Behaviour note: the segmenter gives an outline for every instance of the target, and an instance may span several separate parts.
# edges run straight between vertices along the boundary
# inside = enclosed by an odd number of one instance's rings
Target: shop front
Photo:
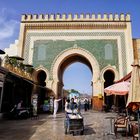
[[[16,105],[22,100],[23,102],[23,106],[27,108],[29,108],[31,105],[31,98],[33,85],[33,81],[26,79],[20,76],[13,73],[2,67],[0,67],[0,112],[3,113],[11,111],[12,108]]]

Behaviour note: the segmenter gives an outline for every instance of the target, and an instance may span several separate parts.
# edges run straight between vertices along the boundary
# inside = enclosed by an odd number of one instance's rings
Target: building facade
[[[57,96],[61,96],[63,91],[63,74],[66,68],[71,64],[77,61],[83,63],[88,66],[92,73],[92,77],[91,84],[93,88],[92,89],[93,105],[95,109],[100,109],[103,103],[103,102],[107,103],[107,98],[104,92],[104,88],[114,83],[114,81],[118,80],[127,74],[132,70],[131,65],[133,61],[133,44],[131,28],[131,20],[129,14],[114,15],[110,14],[103,14],[105,15],[97,14],[79,14],[81,15],[76,14],[74,15],[70,14],[66,15],[66,14],[34,15],[28,15],[24,14],[26,15],[22,15],[21,21],[19,38],[15,45],[17,55],[23,57],[25,62],[34,66],[37,72],[34,80],[40,79]],[[108,104],[112,104],[111,101],[113,97],[112,96]],[[103,99],[97,97],[102,94]]]

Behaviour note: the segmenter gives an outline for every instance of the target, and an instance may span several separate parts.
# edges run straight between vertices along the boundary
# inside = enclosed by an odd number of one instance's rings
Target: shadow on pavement
[[[91,127],[90,127],[87,125],[85,125],[84,131],[84,135],[89,135],[96,134],[95,130]]]
[[[31,138],[36,131],[36,129],[44,123],[47,121],[45,120],[40,120],[42,119],[36,120],[31,120],[30,118],[26,120],[5,120],[1,121],[0,130],[0,135],[1,133],[0,138],[2,140],[27,140]]]

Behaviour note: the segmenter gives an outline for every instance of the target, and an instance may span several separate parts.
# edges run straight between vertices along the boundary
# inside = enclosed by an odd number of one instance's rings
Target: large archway
[[[65,71],[68,67],[76,62],[80,62],[80,63],[84,64],[90,69],[91,73],[93,73],[92,70],[91,66],[87,59],[80,55],[74,55],[70,56],[67,60],[65,60],[62,64],[59,71],[59,82],[62,83],[62,87],[64,85],[63,76]],[[59,93],[61,93],[61,89],[60,88]],[[75,76],[74,74],[73,77]],[[61,96],[60,94],[59,96]]]
[[[75,62],[79,62],[83,63],[89,67],[92,72],[92,78],[91,83],[92,81],[92,86],[94,86],[93,90],[92,91],[92,95],[95,95],[99,93],[97,92],[101,92],[101,87],[99,87],[99,83],[98,83],[100,71],[98,62],[97,61],[93,55],[89,52],[84,49],[81,48],[76,46],[76,47],[71,48],[66,50],[61,53],[56,57],[52,66],[51,72],[52,72],[51,74],[53,78],[53,82],[52,87],[54,92],[57,96],[61,96],[63,86],[62,77],[64,70],[71,64]]]

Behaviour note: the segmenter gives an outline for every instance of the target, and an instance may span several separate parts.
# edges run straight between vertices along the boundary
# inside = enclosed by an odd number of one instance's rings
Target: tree
[[[79,93],[77,90],[73,89],[71,89],[71,92],[74,93]]]

